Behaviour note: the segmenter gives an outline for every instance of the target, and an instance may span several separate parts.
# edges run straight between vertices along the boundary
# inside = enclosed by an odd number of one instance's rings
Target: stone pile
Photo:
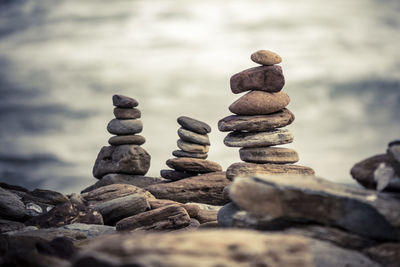
[[[209,160],[207,160],[210,143],[208,135],[211,131],[211,127],[207,124],[198,120],[186,116],[182,116],[177,119],[178,124],[182,127],[178,129],[178,134],[180,138],[177,142],[177,145],[180,150],[176,150],[171,153],[177,158],[168,159],[165,164],[174,170],[161,170],[160,173],[161,177],[174,181],[207,173],[222,171],[222,167],[217,163]]]
[[[267,174],[286,174],[313,175],[315,171],[310,168],[293,164],[300,160],[295,150],[276,146],[293,142],[293,134],[288,130],[282,128],[292,123],[295,117],[286,107],[290,101],[289,97],[285,92],[281,91],[285,83],[285,79],[280,66],[274,64],[281,63],[281,57],[273,52],[265,50],[261,50],[251,54],[251,59],[262,66],[247,69],[232,76],[230,80],[231,91],[235,94],[250,91],[230,105],[229,110],[234,114],[219,120],[218,129],[223,132],[231,132],[224,138],[224,145],[231,147],[242,147],[239,151],[242,162],[232,164],[227,170],[227,177],[231,180],[238,175]]]

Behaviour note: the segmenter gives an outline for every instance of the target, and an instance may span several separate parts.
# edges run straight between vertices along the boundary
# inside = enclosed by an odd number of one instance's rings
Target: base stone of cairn
[[[293,142],[294,136],[289,130],[282,128],[292,123],[296,117],[285,107],[290,103],[290,98],[285,92],[281,91],[285,83],[285,79],[280,66],[274,64],[281,63],[281,57],[272,51],[261,50],[250,55],[253,61],[262,65],[238,73],[232,76],[230,80],[231,91],[235,94],[250,91],[230,105],[229,109],[233,114],[218,121],[218,129],[223,132],[231,132],[224,138],[224,145],[231,147],[240,147],[240,157],[244,162],[235,163],[227,168],[227,178],[231,180],[236,176],[258,174],[269,174],[314,175],[314,170],[306,166],[292,165],[299,160],[297,152],[293,149],[274,147],[274,146],[287,144]]]

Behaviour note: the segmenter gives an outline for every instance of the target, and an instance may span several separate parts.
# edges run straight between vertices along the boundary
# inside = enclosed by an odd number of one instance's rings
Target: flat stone
[[[270,65],[278,64],[282,62],[282,58],[277,54],[276,53],[269,50],[258,50],[251,55],[251,60],[256,63],[267,66]]]
[[[287,129],[277,129],[266,132],[232,132],[227,135],[224,139],[224,144],[229,147],[263,147],[279,145],[283,144],[287,144],[293,142],[294,137],[292,133]]]
[[[113,112],[116,119],[124,120],[131,119],[136,119],[141,118],[141,112],[139,109],[135,108],[114,108]]]
[[[251,91],[241,97],[229,106],[229,110],[233,113],[239,115],[265,115],[273,113],[278,111],[284,108],[289,104],[290,100],[289,96],[285,92],[281,91],[277,93],[271,93],[260,91]]]
[[[186,204],[180,203],[172,200],[164,199],[160,199],[152,198],[154,199],[149,199],[149,203],[151,207],[151,209],[155,209],[171,205],[177,205],[183,207],[187,212],[191,218],[194,217],[198,216],[198,214],[200,211],[200,207],[197,205],[188,203]]]
[[[285,108],[279,111],[266,115],[259,115],[247,116],[231,115],[226,117],[222,119],[218,122],[218,127],[220,131],[225,132],[233,131],[256,132],[260,132],[269,131],[274,129],[283,127],[289,125],[294,121],[295,117],[293,113],[288,110]]]
[[[236,94],[246,91],[253,90],[258,90],[268,92],[279,92],[283,87],[285,83],[285,79],[280,66],[260,66],[245,70],[236,74],[231,77],[230,82],[231,91]]]
[[[26,216],[24,203],[13,193],[9,191],[2,188],[0,188],[0,218],[13,220],[20,221]]]
[[[191,172],[187,172],[171,170],[161,170],[160,172],[160,176],[166,179],[173,181],[181,180],[182,179],[191,177],[199,175],[197,174],[199,173]]]
[[[375,170],[373,174],[374,176],[374,180],[377,184],[377,186],[376,190],[381,191],[395,191],[400,192],[400,177],[397,176],[394,169],[393,169],[391,165],[388,165],[384,163],[381,163]]]
[[[337,227],[344,229],[351,233],[368,238],[380,240],[398,240],[400,236],[400,202],[396,199],[381,195],[375,192],[334,183],[312,176],[278,176],[274,175],[264,176],[259,175],[255,177],[236,177],[230,188],[230,197],[235,204],[255,217],[265,217],[269,220],[282,218],[287,221],[304,222],[312,222],[322,225]]]
[[[206,159],[208,156],[208,154],[206,153],[194,153],[188,152],[181,150],[174,150],[172,153],[173,156],[178,157],[196,158],[202,159]]]
[[[188,130],[182,127],[178,129],[178,134],[181,139],[187,142],[192,143],[203,145],[210,145],[210,143],[209,138],[207,134],[199,134],[195,132]]]
[[[198,220],[200,223],[201,224],[209,222],[212,222],[217,221],[217,217],[218,211],[212,210],[199,210],[198,214],[194,218]]]
[[[144,137],[140,135],[123,135],[121,136],[115,136],[111,137],[108,141],[109,144],[113,146],[126,145],[142,145],[144,144],[146,140],[145,137]]]
[[[107,127],[107,131],[112,134],[119,135],[131,135],[136,134],[141,132],[143,128],[143,125],[141,121],[136,119],[130,120],[132,119],[125,120],[113,119],[108,123]]]
[[[8,220],[0,219],[0,234],[6,232],[19,230],[25,227],[24,223],[13,221]]]
[[[390,165],[390,161],[389,157],[385,154],[379,154],[381,155],[376,155],[374,156],[361,161],[355,164],[350,171],[351,175],[355,180],[366,188],[372,189],[376,189],[377,185],[375,180],[374,179],[374,172],[378,167],[381,163],[386,163],[384,164]]]
[[[296,151],[292,149],[277,147],[257,147],[255,148],[241,148],[239,151],[241,160],[246,162],[261,163],[274,163],[279,164],[292,163],[296,163],[299,159],[298,155]]]
[[[145,212],[126,218],[118,222],[116,226],[117,231],[138,230],[151,230],[156,231],[169,230],[173,230],[183,228],[190,224],[190,218],[188,214],[185,209],[178,205],[170,205],[163,207],[159,208]]]
[[[194,178],[183,179],[175,182],[153,185],[145,188],[150,192],[158,199],[168,199],[183,203],[194,202],[215,205],[223,205],[229,202],[229,199],[223,196],[222,192],[224,187],[228,185],[230,182],[226,177],[225,172],[215,172],[197,176]]]
[[[233,164],[229,166],[226,172],[228,180],[233,180],[237,176],[250,176],[259,174],[264,175],[278,175],[278,177],[285,175],[301,175],[299,176],[308,175],[314,175],[315,173],[313,169],[308,167],[297,165],[270,164],[269,163],[261,164],[241,162]]]
[[[217,163],[212,161],[202,159],[192,158],[174,158],[166,161],[167,166],[174,169],[174,170],[181,171],[200,173],[218,172],[222,171],[222,167]]]
[[[177,147],[186,152],[193,153],[207,153],[209,150],[209,146],[192,143],[187,142],[180,139],[177,142]]]
[[[387,150],[387,154],[390,160],[391,164],[397,175],[398,176],[400,177],[400,140],[398,140],[390,142]]]
[[[370,258],[375,261],[379,263],[383,266],[390,267],[394,267],[399,266],[400,258],[400,243],[385,243],[378,245],[364,250],[364,254],[365,254]]]
[[[177,120],[178,124],[182,126],[182,127],[186,129],[194,132],[200,134],[206,134],[211,132],[211,127],[207,124],[201,121],[185,116],[179,116]]]
[[[106,146],[102,148],[98,155],[95,163],[93,169],[93,176],[99,179],[107,174],[112,173],[117,173],[137,175],[142,175],[146,174],[149,169],[150,165],[150,160],[151,158],[147,151],[139,146],[133,145],[122,145],[120,146]]]
[[[113,95],[112,99],[114,107],[115,106],[121,108],[133,108],[137,106],[138,106],[138,101],[132,98],[126,96],[120,95]]]

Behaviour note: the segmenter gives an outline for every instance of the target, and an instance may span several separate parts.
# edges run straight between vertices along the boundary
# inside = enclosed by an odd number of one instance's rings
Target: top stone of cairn
[[[207,124],[201,121],[188,117],[184,116],[180,116],[177,120],[178,124],[179,124],[184,128],[190,131],[200,134],[206,134],[211,132],[211,127]]]
[[[282,58],[277,54],[271,51],[267,50],[261,50],[254,52],[251,56],[251,60],[256,63],[263,65],[271,65],[278,64],[282,62]]]
[[[138,106],[138,101],[132,98],[126,96],[120,95],[113,95],[112,99],[113,103],[113,105],[119,108],[133,108],[137,106]]]

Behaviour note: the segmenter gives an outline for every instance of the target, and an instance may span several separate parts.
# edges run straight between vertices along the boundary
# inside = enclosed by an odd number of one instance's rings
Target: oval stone
[[[171,159],[167,160],[166,164],[171,168],[178,171],[184,171],[189,172],[202,173],[217,172],[222,171],[222,167],[217,163],[212,161],[202,159],[190,158],[173,158],[175,159]]]
[[[141,132],[143,127],[142,122],[139,120],[124,120],[112,119],[107,126],[107,129],[109,133],[117,135],[132,135]]]
[[[289,96],[285,93],[281,91],[277,93],[271,93],[260,91],[251,91],[241,97],[229,106],[229,110],[233,113],[240,115],[264,115],[273,113],[278,111],[284,108],[289,104],[290,100]]]
[[[285,129],[277,129],[272,131],[264,132],[257,132],[253,133],[241,132],[232,132],[227,135],[224,140],[224,145],[231,147],[262,147],[278,145],[285,144],[293,142],[294,136],[289,130]]]
[[[135,108],[114,108],[113,112],[115,117],[118,119],[123,119],[121,120],[130,119],[134,119],[141,118],[141,112],[139,109]]]
[[[201,121],[185,116],[179,116],[177,120],[178,124],[179,124],[184,128],[188,130],[192,131],[196,133],[202,134],[206,134],[211,132],[211,127],[207,124]]]
[[[205,159],[209,156],[208,155],[207,153],[194,153],[188,152],[181,150],[174,150],[172,153],[173,156],[178,157],[196,158]]]
[[[192,153],[207,153],[209,150],[209,146],[206,146],[192,143],[186,142],[180,139],[177,141],[177,145],[181,150]]]
[[[271,65],[278,64],[282,62],[282,58],[277,54],[276,53],[269,50],[258,50],[251,55],[251,60],[256,63],[263,65]]]
[[[141,145],[145,143],[145,137],[144,137],[140,135],[123,135],[121,136],[115,136],[111,137],[108,141],[109,144],[115,146],[129,144],[137,145]]]
[[[160,176],[166,179],[168,179],[174,181],[175,181],[191,177],[199,175],[197,174],[199,173],[188,172],[184,172],[172,170],[161,170],[160,172]]]
[[[261,163],[274,163],[279,164],[292,163],[296,163],[299,159],[298,154],[295,150],[287,148],[273,147],[258,147],[256,148],[241,148],[239,151],[241,160],[246,162]]]
[[[178,134],[181,139],[188,142],[193,143],[204,145],[210,145],[210,143],[209,138],[207,134],[199,134],[188,130],[181,127],[181,128],[178,129]]]

